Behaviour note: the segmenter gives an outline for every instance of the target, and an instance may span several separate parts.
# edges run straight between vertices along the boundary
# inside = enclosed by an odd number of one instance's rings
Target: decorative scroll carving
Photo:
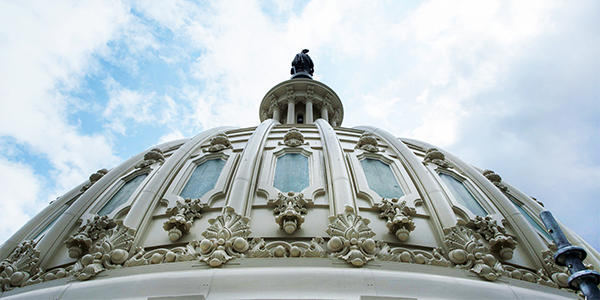
[[[90,249],[88,254],[86,254],[79,259],[70,271],[70,274],[74,275],[80,280],[86,280],[94,277],[99,273],[105,270],[114,269],[121,266],[129,258],[129,250],[133,241],[133,230],[119,223],[115,227],[111,228],[106,231],[101,233],[99,237]]]
[[[444,241],[450,250],[448,256],[451,262],[461,269],[468,269],[473,272],[489,281],[495,281],[497,277],[501,276],[503,271],[502,266],[490,252],[489,248],[484,245],[479,234],[468,228],[455,226],[448,229]]]
[[[301,227],[301,225],[304,221],[304,216],[307,212],[306,205],[312,203],[312,199],[305,200],[303,193],[295,194],[292,190],[286,195],[282,193],[278,193],[278,198],[275,200],[270,202],[275,204],[274,213],[276,215],[275,220],[286,233],[291,234]]]
[[[210,139],[210,145],[208,149],[204,149],[203,151],[206,152],[217,152],[226,149],[231,149],[233,148],[228,136],[227,135],[223,133],[219,133]]]
[[[410,232],[416,228],[411,216],[416,214],[416,210],[413,208],[406,205],[406,201],[400,201],[396,197],[390,200],[383,198],[381,203],[377,204],[378,208],[382,211],[379,216],[382,218],[387,218],[386,226],[388,227],[390,233],[395,234],[400,241],[406,241],[409,237]]]
[[[483,170],[483,175],[504,193],[508,192],[508,188],[502,183],[502,177],[495,173],[491,170]]]
[[[140,247],[136,248],[135,254],[123,265],[126,267],[130,267],[154,264],[178,262],[196,260],[199,254],[190,243],[184,247],[177,247],[169,249],[161,248],[147,252]]]
[[[283,140],[285,141],[282,143],[289,147],[297,147],[301,145],[305,144],[303,135],[297,128],[293,127],[284,135]],[[278,144],[281,145],[281,142]]]
[[[442,248],[435,248],[431,253],[423,250],[411,250],[400,247],[391,247],[386,243],[380,242],[380,250],[377,255],[380,260],[389,261],[394,261],[406,263],[424,264],[445,267],[450,267],[451,263],[444,257]]]
[[[424,160],[425,163],[433,163],[443,168],[452,168],[451,164],[445,160],[445,155],[437,149],[435,148],[431,148],[426,151],[426,154]]]
[[[355,213],[353,208],[346,206],[346,212],[338,214],[337,216],[329,216],[330,223],[326,231],[331,237],[327,244],[328,249],[333,252],[334,256],[344,260],[357,267],[362,266],[369,261],[375,259],[376,242],[371,238],[376,235],[368,226],[370,221]]]
[[[368,133],[363,133],[359,139],[356,146],[355,145],[355,149],[359,149],[371,152],[376,152],[380,151],[378,147],[376,146],[378,145],[377,140],[372,134]]]
[[[261,238],[254,238],[248,251],[247,257],[252,258],[286,257],[315,257],[319,258],[326,257],[327,253],[324,247],[324,240],[320,237],[316,237],[312,239],[310,243],[302,242],[294,242],[290,243],[283,241],[275,241],[267,243]]]
[[[160,163],[160,164],[164,163],[165,159],[163,153],[160,149],[156,148],[152,149],[144,155],[144,160],[140,163],[135,166],[135,168],[139,169],[147,167],[156,163]]]
[[[171,241],[175,242],[184,234],[188,233],[193,225],[194,219],[202,217],[201,210],[207,205],[201,203],[199,199],[191,199],[187,198],[182,202],[178,200],[175,207],[169,208],[165,213],[170,216],[168,220],[163,223],[164,230],[168,231],[169,237]]]
[[[251,232],[248,225],[250,219],[234,212],[234,209],[230,207],[225,207],[225,212],[217,217],[208,221],[211,225],[201,234],[206,238],[199,241],[192,241],[191,244],[200,254],[200,260],[206,263],[212,267],[217,267],[232,259],[241,257],[244,252],[248,250],[249,246],[247,238]]]
[[[101,169],[99,170],[91,175],[90,174],[89,181],[89,182],[80,189],[81,192],[85,192],[88,189],[95,183],[108,173],[108,170],[106,169]]]
[[[510,260],[513,256],[514,250],[517,246],[517,243],[513,237],[508,234],[504,228],[500,226],[489,216],[484,217],[476,216],[475,220],[472,220],[469,225],[487,240],[489,243],[491,250],[498,253],[503,259]]]
[[[116,226],[114,220],[108,218],[108,216],[101,216],[95,215],[92,219],[87,220],[86,224],[80,227],[76,233],[68,237],[65,243],[68,249],[69,257],[74,258],[78,258],[88,251],[92,245],[93,241],[98,240],[101,236],[105,235],[108,230]]]
[[[31,240],[26,240],[17,246],[9,256],[0,262],[0,291],[9,291],[16,287],[19,287],[31,284],[31,280],[37,279],[41,271],[37,266],[40,253],[35,250],[37,243]]]

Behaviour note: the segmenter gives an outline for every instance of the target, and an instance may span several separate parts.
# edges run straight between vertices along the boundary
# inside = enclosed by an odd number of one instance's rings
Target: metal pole
[[[582,261],[586,258],[587,254],[583,248],[572,245],[567,239],[554,218],[549,211],[542,211],[540,217],[548,232],[557,246],[557,251],[554,257],[556,264],[562,266],[567,266],[572,274],[568,279],[568,283],[569,287],[575,290],[581,290],[586,299],[600,300],[600,290],[597,288],[600,283],[600,273],[588,269],[583,265]]]

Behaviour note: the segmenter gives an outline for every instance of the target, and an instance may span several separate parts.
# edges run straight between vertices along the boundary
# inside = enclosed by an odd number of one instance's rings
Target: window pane
[[[510,199],[512,197],[509,197],[509,198],[514,205],[535,229],[544,235],[549,239],[552,240],[551,236],[547,233],[547,231],[543,229],[541,225],[534,220],[533,218],[522,206],[515,203],[513,199]]]
[[[68,207],[69,206],[64,206],[66,207],[62,208],[60,213],[53,219],[51,223],[50,223],[39,233],[34,237],[34,240],[41,236],[45,233],[53,226]]]
[[[442,173],[439,174],[439,175],[459,203],[469,209],[473,213],[480,216],[487,216],[487,213],[479,203],[463,184],[463,183],[452,176]]]
[[[391,170],[390,166],[378,160],[366,158],[360,162],[368,182],[369,188],[378,193],[380,197],[387,198],[398,198],[403,196],[404,194]]]
[[[187,183],[180,194],[183,199],[188,198],[193,199],[200,198],[215,187],[217,181],[225,164],[225,161],[221,159],[213,159],[206,161],[196,167]]]
[[[102,208],[97,214],[101,216],[110,214],[114,209],[127,202],[128,199],[132,196],[134,192],[143,181],[149,174],[142,174],[137,176],[133,179],[125,183],[119,190]]]
[[[277,163],[274,182],[273,186],[286,194],[288,191],[300,192],[309,186],[309,179],[308,158],[302,154],[296,153],[288,153],[277,158]]]

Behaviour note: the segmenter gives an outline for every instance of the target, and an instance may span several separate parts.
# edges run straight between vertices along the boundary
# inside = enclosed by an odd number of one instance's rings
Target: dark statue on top
[[[314,72],[314,65],[311,59],[308,54],[309,50],[307,49],[303,49],[302,52],[297,54],[292,62],[292,67],[291,72],[292,78],[309,78],[311,79]]]

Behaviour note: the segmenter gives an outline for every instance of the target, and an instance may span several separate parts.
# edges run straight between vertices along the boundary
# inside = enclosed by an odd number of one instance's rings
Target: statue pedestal
[[[309,73],[302,71],[296,73],[289,79],[300,78],[305,78],[312,79],[312,77]]]

